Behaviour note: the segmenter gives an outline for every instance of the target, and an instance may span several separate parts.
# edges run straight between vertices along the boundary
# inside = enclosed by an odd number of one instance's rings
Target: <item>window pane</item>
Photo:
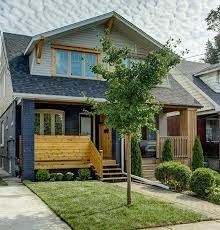
[[[82,53],[78,52],[72,52],[71,55],[71,75],[76,76],[82,76],[82,61],[83,63]]]
[[[91,66],[96,64],[97,62],[97,55],[93,54],[85,54],[85,76],[88,77],[95,77],[96,75],[96,74],[92,72],[91,67]]]
[[[40,113],[35,113],[35,134],[41,135],[40,134]]]
[[[213,141],[218,141],[218,122],[217,118],[216,120],[212,119],[214,120],[207,120],[206,123],[206,139],[208,142]]]
[[[62,50],[56,50],[56,73],[59,74],[67,74],[68,72],[68,51]]]
[[[51,114],[47,113],[45,113],[44,116],[44,135],[51,135]]]
[[[63,134],[62,131],[62,119],[63,119],[61,114],[55,114],[55,135],[62,135]]]

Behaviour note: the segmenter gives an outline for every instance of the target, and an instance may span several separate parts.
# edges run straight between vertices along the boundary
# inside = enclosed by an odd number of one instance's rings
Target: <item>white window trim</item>
[[[4,123],[2,120],[1,125],[1,142],[0,146],[3,147],[4,147],[4,136],[5,138],[4,134],[5,136],[4,130],[5,132],[4,127]]]
[[[51,135],[55,135],[55,114],[59,114],[62,115],[62,135],[65,135],[65,112],[61,110],[47,109],[37,109],[36,108],[35,113],[39,113],[40,115],[40,135],[44,135],[44,119],[43,115],[46,113],[48,113],[52,115],[51,118]]]
[[[80,51],[69,50],[63,49],[53,48],[54,50],[55,55],[54,56],[54,72],[55,76],[62,77],[76,78],[81,79],[99,80],[103,79],[97,74],[93,77],[89,77],[85,76],[85,62],[82,63],[82,76],[72,75],[71,74],[71,52],[78,52],[82,53],[82,55],[84,59],[84,55],[87,54],[86,52]],[[60,74],[56,73],[56,51],[59,50],[60,50],[68,52],[68,58],[67,63],[68,61],[68,74]],[[95,53],[88,53],[88,54],[96,55],[96,63],[98,63],[99,59],[99,54]]]

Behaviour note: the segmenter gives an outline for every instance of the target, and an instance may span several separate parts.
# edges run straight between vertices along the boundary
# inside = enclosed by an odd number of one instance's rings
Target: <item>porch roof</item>
[[[28,57],[24,55],[24,51],[31,38],[30,36],[26,36],[22,35],[7,33],[3,33],[4,42],[9,65],[13,89],[13,93],[29,94],[65,96],[74,97],[83,97],[83,92],[87,97],[98,98],[105,98],[106,82],[102,81],[85,79],[77,79],[62,77],[56,77],[35,75],[31,75],[29,69]],[[176,82],[170,74],[169,78],[170,82],[170,88],[164,87],[158,87],[153,90],[153,93],[156,97],[159,102],[168,105],[176,105],[198,107],[202,107],[180,84]]]

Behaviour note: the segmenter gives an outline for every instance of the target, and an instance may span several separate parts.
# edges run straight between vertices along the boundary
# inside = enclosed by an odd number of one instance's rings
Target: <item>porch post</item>
[[[165,113],[160,113],[159,116],[159,135],[162,136],[167,136],[167,114]]]
[[[23,169],[22,176],[22,180],[26,180],[26,179],[34,181],[32,180],[36,179],[34,177],[34,116],[35,104],[34,100],[22,100],[21,107],[21,124],[22,150],[22,165]]]
[[[190,159],[192,159],[192,150],[195,138],[197,134],[197,118],[196,109],[194,108],[188,108],[181,111],[180,112],[180,135],[182,136],[186,136],[188,137],[187,146],[187,154]]]

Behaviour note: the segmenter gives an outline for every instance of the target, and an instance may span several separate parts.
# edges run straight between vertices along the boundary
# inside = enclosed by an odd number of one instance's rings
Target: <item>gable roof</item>
[[[31,39],[31,37],[22,35],[7,33],[3,33],[3,36],[6,49],[11,77],[14,95],[24,94],[29,95],[38,95],[39,97],[45,95],[63,97],[74,97],[83,98],[82,93],[89,97],[96,98],[105,98],[106,85],[105,81],[92,80],[88,79],[78,79],[62,77],[56,77],[35,75],[31,75],[29,69],[28,57],[23,54],[25,49],[27,45]],[[170,82],[170,88],[161,87],[153,89],[153,94],[155,95],[157,100],[164,104],[169,105],[177,105],[197,107],[201,106],[176,80],[175,81],[171,75],[169,76]]]
[[[211,64],[195,62],[188,61],[182,60],[175,68],[181,72],[181,78],[177,81],[183,85],[185,84],[187,88],[188,92],[190,92],[192,95],[195,94],[200,98],[199,102],[204,106],[203,110],[207,109],[205,108],[206,106],[208,110],[212,105],[213,109],[219,109],[217,105],[220,105],[220,94],[215,92],[198,77],[194,75],[197,71],[197,73],[202,71],[205,69],[211,69],[212,65]],[[179,77],[177,76],[173,78],[177,79]],[[191,83],[191,89],[189,85],[189,84]],[[191,80],[188,83],[187,80]]]
[[[208,73],[220,70],[220,63],[216,63],[218,64],[209,64],[209,66],[205,68],[200,71],[195,73],[194,76],[197,76]]]
[[[39,40],[43,39],[48,40],[53,39],[62,35],[63,36],[70,33],[71,32],[79,31],[87,28],[90,27],[102,24],[105,24],[108,20],[112,18],[114,19],[114,23],[118,23],[122,26],[124,26],[128,28],[141,37],[146,40],[150,41],[154,47],[162,47],[162,44],[157,41],[149,35],[133,24],[120,15],[114,11],[94,17],[75,23],[43,33],[33,36],[29,43],[28,43],[27,47],[24,52],[25,55],[28,55],[33,49]]]

